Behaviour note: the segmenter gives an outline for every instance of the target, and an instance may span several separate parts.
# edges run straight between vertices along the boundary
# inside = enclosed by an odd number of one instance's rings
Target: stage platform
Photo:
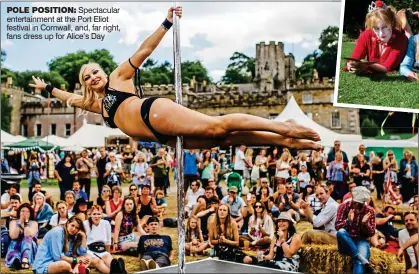
[[[192,262],[186,263],[185,273],[299,273],[295,272],[283,271],[275,269],[257,266],[251,265],[242,264],[209,258],[203,260]],[[178,273],[178,265],[174,265],[172,266],[159,269],[150,270],[134,273]]]

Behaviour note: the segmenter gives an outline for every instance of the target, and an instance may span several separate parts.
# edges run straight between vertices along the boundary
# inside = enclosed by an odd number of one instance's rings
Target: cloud
[[[214,82],[219,82],[217,81],[221,80],[221,77],[224,76],[225,72],[225,70],[221,69],[217,70],[211,70],[208,72],[210,77],[211,77]]]

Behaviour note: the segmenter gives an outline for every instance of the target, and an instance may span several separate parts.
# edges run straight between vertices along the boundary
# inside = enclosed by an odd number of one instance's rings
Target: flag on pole
[[[383,129],[383,127],[385,123],[388,118],[389,117],[395,113],[393,112],[389,112],[387,116],[384,120],[382,124],[381,125],[381,130],[380,132],[382,137],[383,135],[384,137],[385,133]]]

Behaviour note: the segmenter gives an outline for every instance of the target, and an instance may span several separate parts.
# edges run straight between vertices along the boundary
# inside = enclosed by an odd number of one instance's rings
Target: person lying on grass
[[[413,81],[419,81],[418,73],[419,71],[419,34],[417,34],[409,38],[407,52],[400,66],[400,74],[406,77],[408,80]]]
[[[378,5],[377,1],[373,8],[370,6],[368,14],[366,16],[365,31],[362,32],[358,39],[354,50],[350,58],[360,60],[367,58],[368,62],[356,61],[348,61],[346,68],[347,71],[357,74],[374,73],[385,73],[397,70],[405,55],[407,47],[407,38],[402,29],[402,24],[393,7],[389,6],[388,7],[384,4]]]

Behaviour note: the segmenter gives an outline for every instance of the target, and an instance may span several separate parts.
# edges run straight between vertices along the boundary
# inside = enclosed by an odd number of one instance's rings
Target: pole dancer
[[[178,216],[177,222],[178,230],[178,273],[181,274],[185,273],[185,239],[184,216],[184,196],[185,194],[183,190],[184,188],[184,169],[183,136],[177,136],[176,147],[177,171],[177,194]],[[174,65],[176,100],[176,104],[182,105],[182,86],[181,75],[180,40],[180,30],[179,19],[177,16],[173,16],[174,20],[173,37],[174,61]],[[175,2],[175,8],[177,5]]]

